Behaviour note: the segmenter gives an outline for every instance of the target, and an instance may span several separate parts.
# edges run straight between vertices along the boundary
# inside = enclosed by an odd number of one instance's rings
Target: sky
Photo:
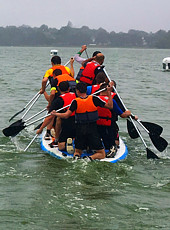
[[[59,29],[62,27],[67,25],[68,21],[72,21],[73,27],[79,28],[83,26],[87,26],[91,29],[97,29],[101,27],[109,32],[113,31],[118,32],[128,32],[129,29],[140,30],[147,32],[156,32],[161,29],[166,31],[170,30],[169,16],[170,14],[170,0],[85,0],[16,0],[0,0],[0,27],[13,26],[17,26],[28,25],[32,27],[39,27],[44,24],[51,28],[55,28]]]

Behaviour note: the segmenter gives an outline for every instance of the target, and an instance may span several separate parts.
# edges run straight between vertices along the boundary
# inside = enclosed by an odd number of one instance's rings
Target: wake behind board
[[[69,153],[65,151],[60,151],[57,146],[52,148],[48,145],[53,141],[51,140],[44,140],[45,132],[43,132],[40,138],[41,138],[41,149],[46,152],[52,156],[57,158],[60,159],[73,158],[73,154],[69,154]],[[100,160],[100,161],[104,161],[112,163],[114,163],[121,160],[125,159],[128,153],[128,151],[127,147],[124,143],[122,139],[120,137],[120,147],[117,152],[115,156],[116,157],[110,158],[105,158]],[[88,153],[84,151],[82,155],[82,157],[85,156],[89,156],[93,154],[88,154]]]

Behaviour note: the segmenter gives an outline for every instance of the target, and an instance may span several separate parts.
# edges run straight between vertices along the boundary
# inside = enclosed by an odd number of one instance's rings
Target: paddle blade
[[[15,117],[19,114],[23,112],[25,109],[24,107],[22,110],[18,112],[9,119],[9,122]]]
[[[9,127],[14,126],[18,126],[23,124],[23,123],[22,119],[19,120],[11,124]]]
[[[7,137],[12,136],[12,137],[16,136],[19,132],[23,130],[26,126],[25,126],[22,124],[18,126],[10,126],[4,129],[2,130],[4,131],[2,131],[5,136]]]
[[[152,142],[154,145],[158,150],[159,151],[161,152],[165,150],[168,145],[168,142],[163,138],[159,136],[151,134],[149,134],[150,138],[151,138]]]
[[[161,159],[159,157],[148,148],[146,148],[147,154],[147,159]]]
[[[143,127],[144,125],[146,129],[151,133],[160,136],[158,135],[162,135],[161,134],[163,130],[163,129],[160,125],[154,124],[156,123],[146,122],[140,121],[143,125]]]
[[[132,122],[127,119],[127,128],[129,136],[133,139],[140,137],[139,136],[138,132],[137,132],[135,127],[134,126]]]

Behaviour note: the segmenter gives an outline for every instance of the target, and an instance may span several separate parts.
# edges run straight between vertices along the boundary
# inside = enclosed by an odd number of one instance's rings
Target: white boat
[[[164,71],[170,71],[170,57],[167,57],[162,60],[163,68]]]
[[[73,158],[73,154],[69,154],[69,153],[65,151],[60,151],[57,146],[52,148],[48,145],[53,141],[51,140],[46,140],[44,139],[45,133],[44,131],[41,135],[41,149],[49,154],[54,157],[60,159]],[[114,163],[121,160],[125,159],[128,153],[128,151],[127,147],[121,138],[120,139],[120,147],[117,152],[115,157],[111,158],[105,158],[100,160],[100,161],[111,162],[109,163]],[[84,156],[88,156],[92,155],[84,151],[82,155],[82,157]]]
[[[50,55],[53,56],[57,55],[58,51],[59,50],[51,50]]]

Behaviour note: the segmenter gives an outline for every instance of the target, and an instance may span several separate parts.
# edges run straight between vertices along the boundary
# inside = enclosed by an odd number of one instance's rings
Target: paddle
[[[153,132],[148,131],[141,123],[142,128],[146,131],[150,138],[153,144],[158,150],[159,151],[161,152],[165,150],[168,144],[168,142],[163,138],[159,136],[159,133]],[[127,127],[129,135],[132,139],[138,138],[139,136],[137,132],[132,123],[128,119],[127,122]],[[138,120],[137,121],[138,123]]]
[[[160,136],[163,130],[164,129],[160,126],[154,123],[148,122],[144,122],[138,119],[137,121],[146,132],[148,133],[148,132],[153,134],[154,135]],[[127,126],[128,132],[130,137],[134,139],[139,137],[138,132],[137,134],[136,128],[135,130],[132,123],[131,125],[131,123],[128,119],[127,121]]]
[[[30,103],[33,103],[31,102],[35,100],[34,99],[39,95],[39,91],[25,106],[24,108],[12,116],[9,120],[9,122],[15,117],[21,113],[28,107]]]
[[[33,98],[26,104],[24,108],[12,116],[9,120],[9,122],[15,117],[21,113],[33,102],[33,103],[28,109],[24,115],[23,115],[21,119],[23,119],[35,103],[39,98],[41,96],[40,92],[41,91],[37,92]],[[67,66],[70,62],[70,59],[69,61],[63,66]],[[46,89],[49,84],[49,81],[46,86]]]
[[[153,123],[149,122],[145,122],[138,119],[137,121],[141,126],[141,124],[150,132],[155,134],[156,135],[161,135],[161,134],[163,130],[163,129],[160,125]]]
[[[146,149],[147,154],[147,158],[150,159],[150,158],[155,159],[155,158],[158,159],[160,158],[148,148],[141,134],[135,124],[131,116],[129,118],[132,123],[134,127],[133,127],[136,131],[138,133],[134,135],[137,135],[138,134],[142,141]],[[127,109],[121,98],[118,93],[115,87],[113,85],[114,90],[123,106],[126,111]],[[103,70],[105,73],[109,81],[111,81],[111,80],[104,67]]]
[[[31,117],[24,121],[21,119],[11,124],[9,127],[13,126],[17,126],[22,125],[27,122],[33,118],[37,116],[46,110],[48,109],[46,108],[44,108],[44,109],[32,116]]]
[[[21,119],[23,119],[26,115],[28,112],[39,98],[41,96],[40,91],[36,94],[35,95],[29,102],[28,102],[24,108],[12,116],[9,120],[9,122],[15,117],[21,113],[32,103],[32,104],[28,109],[24,115],[23,115]],[[48,82],[46,88],[49,84],[49,82]]]
[[[37,133],[28,145],[24,150],[24,152],[27,151],[27,150],[36,138],[37,138],[38,134]]]
[[[47,114],[49,115],[46,115],[37,119],[37,120],[31,122],[27,124],[25,123],[27,122],[22,122],[10,125],[10,126],[4,129],[2,130],[4,131],[2,131],[5,136],[7,137],[11,136],[13,137],[15,136],[21,131],[25,128],[37,122],[38,121],[43,119],[49,116],[51,116],[51,114]],[[64,107],[59,109],[60,110],[55,111],[58,112],[68,107],[69,106],[71,105],[68,105]],[[29,117],[29,119],[27,121],[31,119]]]
[[[141,139],[146,149],[147,155],[147,159],[159,159],[159,157],[148,148],[140,132],[136,126],[132,118],[133,117],[130,117],[131,123],[132,121],[134,128],[135,126],[136,131]]]
[[[135,139],[139,137],[139,135],[134,126],[132,122],[128,120],[130,119],[127,119],[127,120],[127,128],[129,136],[133,139]]]

